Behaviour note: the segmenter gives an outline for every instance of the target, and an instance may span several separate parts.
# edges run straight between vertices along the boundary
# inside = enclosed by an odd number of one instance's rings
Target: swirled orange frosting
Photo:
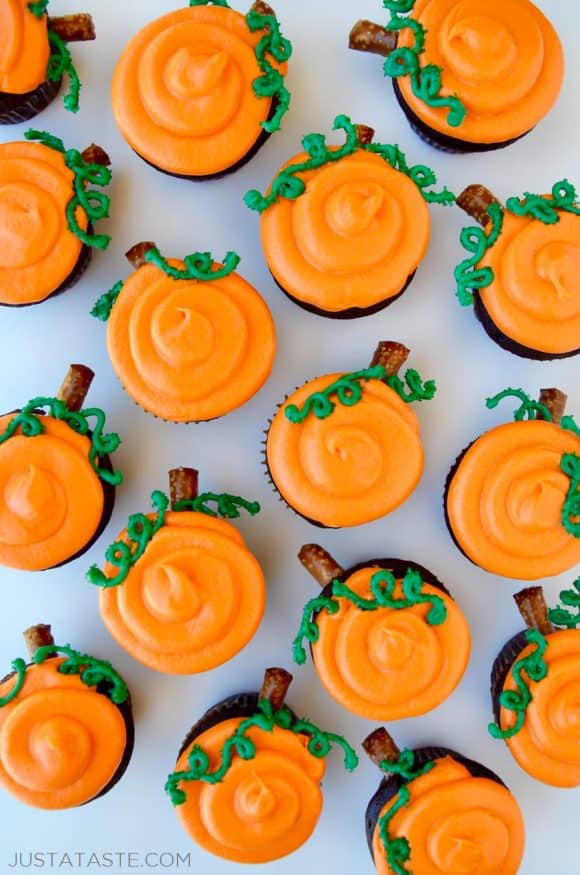
[[[122,384],[135,401],[154,415],[173,421],[198,421],[216,418],[244,404],[260,389],[270,374],[275,352],[275,327],[268,307],[256,290],[237,274],[208,282],[192,280],[174,280],[153,264],[144,264],[127,279],[110,315],[107,327],[107,344],[113,366]],[[183,269],[183,262],[171,260],[170,265]]]
[[[428,625],[426,618],[431,604],[421,604],[398,610],[382,606],[375,611],[362,611],[345,598],[338,599],[340,606],[338,613],[331,615],[323,610],[318,616],[319,640],[312,645],[313,658],[320,678],[328,692],[349,711],[369,719],[384,721],[400,719],[424,714],[441,704],[457,686],[466,668],[470,652],[470,632],[464,616],[453,599],[432,584],[423,584],[422,593],[436,595],[444,601],[448,617],[440,626]],[[378,568],[368,567],[357,571],[345,581],[349,588],[363,598],[373,598],[369,581]],[[404,598],[399,580],[395,592],[395,598]]]
[[[60,674],[57,669],[64,659],[53,658],[40,665],[28,668],[22,689],[16,698],[0,709],[0,786],[25,804],[44,809],[62,809],[82,805],[95,797],[108,785],[120,766],[126,745],[126,726],[120,711],[108,698],[82,683],[78,675]],[[8,695],[14,684],[14,675],[0,684],[0,696]]]
[[[243,863],[260,863],[275,860],[290,854],[302,845],[314,831],[321,813],[323,800],[320,785],[325,769],[325,760],[315,758],[305,749],[309,738],[275,727],[272,733],[252,727],[245,733],[257,747],[256,758],[245,761],[235,755],[232,766],[221,783],[212,785],[199,781],[182,784],[187,796],[186,802],[175,809],[184,828],[193,840],[206,850],[227,860]],[[223,744],[236,730],[242,721],[234,718],[222,722],[198,736],[195,741],[209,756],[212,771],[220,766]],[[187,770],[188,747],[178,759],[177,770]]]
[[[562,510],[571,481],[560,469],[563,453],[580,453],[580,438],[552,423],[540,421],[525,421],[505,424],[486,432],[466,451],[451,481],[447,497],[447,508],[450,525],[459,546],[473,562],[489,572],[511,578],[533,580],[558,574],[575,567],[580,561],[580,540],[573,537],[562,525]]]
[[[367,152],[359,151],[334,163],[299,175],[306,184],[306,192],[296,200],[281,199],[261,214],[261,238],[266,261],[278,283],[295,298],[319,309],[334,312],[353,308],[369,308],[398,294],[423,258],[429,241],[430,219],[428,208],[416,186],[407,176],[392,168],[378,156]],[[308,157],[301,153],[285,165],[303,162]]]
[[[435,761],[436,765],[432,770],[407,784],[410,794],[410,803],[395,813],[389,825],[389,837],[405,837],[410,844],[412,871],[420,875],[516,875],[522,861],[525,837],[523,818],[517,802],[506,787],[488,778],[473,777],[466,767],[448,755]],[[376,827],[373,839],[373,853],[378,875],[390,875],[391,870],[387,863],[385,850]],[[393,799],[381,811],[380,817],[386,814],[393,804]]]
[[[479,294],[486,309],[494,322],[503,333],[521,345],[547,353],[564,354],[580,348],[580,217],[560,211],[557,224],[548,225],[532,218],[518,217],[506,211],[502,232],[497,242],[486,254],[480,265],[493,268],[494,279],[491,285],[481,290]]]
[[[289,423],[283,410],[291,403],[301,407],[311,394],[321,391],[343,375],[333,374],[313,380],[291,394],[278,410],[272,422],[267,439],[267,463],[274,484],[287,503],[303,516],[329,527],[354,526],[385,516],[405,501],[417,486],[422,473],[424,458],[417,417],[412,409],[391,389],[381,381],[372,380],[362,385],[363,397],[357,405],[345,407],[338,403],[330,416],[321,420],[311,414],[300,424]]]
[[[37,19],[28,8],[30,0],[0,0],[0,92],[11,94],[24,94],[38,88],[46,79],[46,74],[50,53],[50,49],[47,32],[47,16]]]
[[[100,589],[100,611],[109,632],[126,651],[148,667],[167,673],[186,674],[208,670],[224,663],[241,650],[253,636],[261,621],[265,606],[265,580],[257,560],[247,549],[239,532],[229,523],[202,513],[184,511],[167,513],[165,524],[152,538],[144,554],[132,568],[122,585]],[[118,570],[107,563],[104,574],[112,577]],[[128,541],[125,530],[119,540]]]
[[[199,6],[179,10],[161,17],[143,28],[126,46],[117,64],[112,83],[112,105],[118,127],[130,146],[147,161],[170,173],[193,176],[214,174],[226,170],[242,159],[252,149],[262,132],[261,123],[268,118],[272,102],[270,98],[257,98],[251,84],[262,74],[253,51],[263,34],[250,32],[243,16],[234,10],[211,6]]]
[[[0,565],[29,570],[40,570],[56,566],[72,557],[89,543],[100,524],[104,507],[104,496],[101,482],[89,462],[90,439],[73,431],[66,423],[47,416],[42,416],[43,433],[32,438],[17,433],[0,446]],[[4,432],[15,413],[0,417],[0,433]]]
[[[548,646],[544,658],[548,668],[547,677],[540,681],[527,681],[533,699],[526,711],[524,726],[516,735],[505,741],[520,766],[533,777],[547,784],[570,788],[580,785],[580,629],[559,630],[547,636]],[[515,724],[515,712],[501,708],[501,726],[506,730]],[[516,690],[516,684],[510,671],[504,685],[504,690]],[[535,647],[528,645],[517,658],[526,658]]]
[[[62,153],[37,143],[13,142],[0,145],[0,303],[16,305],[42,301],[55,291],[72,273],[79,258],[83,244],[67,227],[66,208],[73,195],[74,174],[66,167]],[[75,215],[81,229],[87,230],[87,216],[79,206]]]
[[[466,118],[458,128],[447,124],[447,107],[430,107],[413,94],[408,76],[397,80],[405,100],[417,116],[431,128],[443,134],[473,143],[496,143],[516,138],[528,132],[546,115],[556,101],[563,81],[564,61],[561,43],[552,25],[538,8],[528,0],[416,0],[412,15],[426,28],[425,52],[419,57],[421,65],[433,64],[443,69],[443,95],[458,95],[467,110]],[[410,30],[399,31],[399,46],[412,46],[414,41]]]

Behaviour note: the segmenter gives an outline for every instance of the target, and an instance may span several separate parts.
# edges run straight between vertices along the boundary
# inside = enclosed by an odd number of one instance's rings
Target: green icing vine
[[[262,75],[255,79],[253,83],[254,94],[259,98],[271,98],[278,102],[272,118],[262,123],[262,127],[269,133],[279,132],[282,119],[289,109],[291,96],[285,84],[284,77],[272,64],[268,57],[270,56],[279,63],[286,63],[292,55],[292,45],[290,41],[282,36],[279,23],[274,15],[269,14],[265,15],[252,10],[246,15],[246,22],[250,32],[265,31],[254,50]]]
[[[48,39],[52,49],[46,72],[47,80],[53,82],[60,82],[65,72],[69,78],[69,90],[62,100],[66,109],[73,113],[78,113],[81,83],[74,65],[71,54],[64,40],[48,27]]]
[[[521,200],[515,196],[507,200],[506,206],[514,215],[522,217],[529,216],[545,224],[557,224],[560,218],[558,211],[564,211],[580,216],[580,210],[576,204],[577,197],[576,188],[566,179],[557,181],[552,188],[552,198],[526,192]]]
[[[38,0],[38,2],[32,2],[28,3],[28,9],[36,18],[40,19],[46,14],[49,3],[49,0]]]
[[[486,399],[486,407],[491,410],[496,408],[505,399],[509,397],[514,397],[518,399],[522,402],[519,408],[514,411],[514,420],[519,421],[535,419],[536,414],[540,414],[542,418],[549,422],[552,422],[552,415],[550,411],[544,404],[535,401],[521,389],[517,389],[509,387],[491,398]]]
[[[174,508],[175,511],[192,511],[202,513],[214,517],[218,516],[227,519],[240,518],[240,509],[246,510],[252,517],[260,512],[261,506],[257,501],[250,502],[241,497],[225,493],[219,494],[207,492],[201,494],[194,499],[187,499],[177,502]],[[216,502],[217,508],[211,509],[207,504]]]
[[[200,781],[213,785],[223,781],[232,765],[234,752],[244,761],[252,760],[257,754],[256,744],[245,734],[249,729],[254,727],[270,733],[277,727],[293,733],[311,735],[306,749],[312,756],[321,759],[328,755],[334,743],[339,745],[344,752],[344,762],[346,770],[353,771],[358,765],[358,755],[343,737],[323,731],[308,720],[295,718],[286,706],[275,712],[269,700],[259,700],[257,713],[241,722],[234,734],[226,741],[222,749],[220,765],[215,771],[211,771],[209,757],[200,745],[193,745],[188,757],[188,770],[173,772],[168,777],[165,788],[174,806],[185,804],[187,796],[184,790],[178,785],[182,782]]]
[[[381,569],[373,574],[370,580],[370,587],[373,598],[368,599],[360,596],[349,588],[347,584],[337,579],[332,582],[332,597],[320,596],[308,602],[304,609],[301,625],[297,635],[293,642],[293,658],[297,664],[302,665],[306,662],[307,654],[303,643],[305,638],[310,644],[318,642],[320,634],[316,615],[323,610],[327,610],[329,614],[334,615],[339,611],[340,605],[336,599],[343,598],[352,603],[360,611],[375,611],[381,608],[400,610],[420,604],[430,604],[426,619],[428,625],[439,626],[447,619],[447,610],[444,600],[435,594],[421,592],[424,582],[416,570],[408,569],[402,581],[403,597],[395,596],[396,577],[389,570]]]
[[[103,250],[110,244],[111,236],[104,234],[93,235],[81,229],[76,217],[76,212],[79,207],[84,211],[89,221],[94,222],[109,216],[110,199],[105,193],[88,188],[88,185],[105,186],[110,183],[112,175],[110,168],[97,164],[85,162],[80,152],[75,149],[65,150],[62,140],[48,133],[30,129],[23,134],[27,140],[36,141],[63,154],[66,166],[74,173],[74,195],[69,202],[66,209],[66,217],[70,231],[86,245]]]
[[[240,258],[236,253],[231,251],[226,254],[222,268],[213,269],[213,259],[210,252],[196,252],[184,257],[185,269],[180,269],[172,266],[161,254],[157,248],[152,248],[145,254],[145,261],[156,266],[174,280],[196,280],[202,282],[212,281],[226,277],[233,273],[240,262]]]
[[[409,28],[414,34],[414,47],[398,47],[387,58],[384,64],[384,75],[394,79],[404,76],[409,76],[413,94],[426,105],[434,108],[443,107],[448,108],[447,123],[452,127],[459,127],[465,119],[466,108],[458,96],[442,96],[442,68],[433,64],[422,66],[420,56],[424,53],[426,31],[422,24],[408,15],[414,8],[415,0],[383,0],[383,7],[392,14],[385,28],[388,31],[398,32]]]
[[[435,173],[424,165],[408,166],[404,153],[395,145],[372,143],[360,143],[356,127],[347,115],[339,115],[334,119],[333,130],[343,130],[346,135],[346,141],[341,147],[333,148],[328,146],[324,135],[317,133],[310,134],[303,138],[302,145],[308,156],[307,160],[290,165],[281,170],[273,181],[269,192],[265,196],[256,190],[249,190],[243,200],[249,208],[261,213],[281,199],[296,199],[303,195],[306,189],[306,183],[297,175],[318,169],[327,164],[337,162],[359,150],[370,152],[378,155],[392,167],[408,176],[419,189],[420,193],[427,202],[448,205],[455,202],[455,196],[446,188],[438,192],[429,189],[438,182]]]
[[[106,322],[109,318],[113,307],[124,285],[122,280],[115,284],[112,288],[98,299],[90,312],[91,315],[103,322]]]
[[[477,226],[472,226],[463,228],[460,235],[460,242],[464,249],[473,254],[463,261],[455,268],[456,294],[461,306],[471,306],[474,300],[473,290],[485,288],[494,281],[494,273],[491,267],[478,267],[486,252],[494,246],[500,236],[503,226],[503,211],[499,203],[493,202],[488,208],[487,212],[491,220],[491,226],[487,234],[484,228]]]
[[[68,658],[59,666],[58,671],[63,674],[79,674],[81,682],[90,687],[105,683],[110,686],[106,693],[113,703],[120,705],[126,701],[129,695],[128,689],[125,683],[112,666],[110,662],[80,653],[68,646],[48,645],[38,648],[33,657],[34,664],[38,665],[44,663],[48,657],[58,654],[64,654]]]
[[[548,618],[553,624],[571,629],[575,629],[580,623],[580,576],[573,583],[571,589],[560,591],[560,600],[562,604],[555,608],[548,611]]]
[[[405,783],[400,789],[388,811],[378,821],[379,836],[384,848],[389,868],[396,875],[411,875],[411,870],[407,869],[405,864],[410,860],[411,854],[410,843],[406,837],[390,837],[389,828],[392,820],[399,810],[405,807],[410,803],[411,795],[408,787]],[[430,761],[416,770],[414,766],[415,753],[410,750],[405,750],[399,756],[398,761],[385,760],[381,765],[381,769],[388,773],[399,775],[405,780],[409,782],[429,772],[435,765],[435,761]]]
[[[37,397],[28,402],[11,420],[4,431],[0,435],[0,446],[18,432],[26,437],[36,437],[44,432],[42,415],[38,412],[40,408],[48,408],[48,415],[55,419],[63,421],[78,434],[90,436],[89,463],[99,478],[113,486],[119,485],[124,478],[120,471],[115,472],[99,467],[98,461],[99,457],[111,454],[116,451],[121,442],[118,433],[103,434],[106,418],[104,412],[98,408],[87,408],[77,412],[68,410],[64,402],[59,399],[51,397]],[[96,423],[91,430],[88,419],[95,418]]]
[[[489,723],[488,730],[491,736],[496,739],[510,739],[520,732],[525,722],[527,709],[533,698],[527,682],[523,676],[525,672],[529,681],[539,682],[547,676],[548,670],[544,657],[548,644],[546,638],[536,629],[526,631],[526,638],[529,644],[535,645],[535,649],[526,657],[516,661],[512,667],[511,673],[516,684],[517,690],[505,690],[500,694],[499,701],[502,707],[516,714],[516,722],[511,729],[504,730],[498,725],[494,723]]]
[[[390,375],[385,378],[385,383],[398,394],[401,399],[407,403],[426,400],[432,400],[436,393],[437,389],[434,379],[423,382],[418,372],[414,369],[407,369],[404,383],[398,375]]]
[[[10,692],[3,697],[0,697],[0,707],[3,707],[8,704],[18,696],[23,686],[25,679],[27,668],[25,661],[20,658],[18,658],[12,661],[11,666],[12,671],[16,674],[16,681]]]
[[[567,453],[563,455],[561,462],[561,469],[570,479],[570,487],[562,509],[562,523],[567,532],[575,538],[580,538],[580,456],[574,453]]]

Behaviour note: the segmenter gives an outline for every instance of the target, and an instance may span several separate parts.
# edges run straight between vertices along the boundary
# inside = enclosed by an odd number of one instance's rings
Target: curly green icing
[[[194,499],[185,499],[175,503],[174,511],[192,511],[202,513],[214,517],[218,516],[227,519],[240,518],[240,508],[246,511],[252,516],[256,515],[262,510],[258,501],[251,502],[241,497],[225,493],[219,494],[208,492],[201,494]],[[209,504],[216,504],[215,509],[210,508]]]
[[[402,580],[403,597],[395,595],[396,577],[388,570],[380,569],[371,576],[370,583],[372,598],[364,598],[356,593],[344,582],[337,579],[332,582],[332,597],[320,596],[308,602],[304,609],[302,620],[298,633],[293,642],[293,657],[296,664],[303,665],[307,658],[304,639],[311,644],[318,642],[320,633],[316,618],[323,609],[332,615],[339,611],[340,604],[336,599],[344,598],[361,611],[374,611],[384,608],[395,610],[402,610],[421,604],[428,604],[430,608],[426,616],[426,622],[430,625],[439,626],[447,619],[447,610],[444,600],[436,594],[423,592],[424,581],[418,571],[409,568]]]
[[[340,746],[344,753],[344,762],[346,770],[353,771],[358,765],[358,755],[343,737],[323,731],[308,720],[295,718],[287,706],[275,711],[269,700],[259,700],[256,714],[242,721],[233,735],[225,741],[221,754],[221,762],[217,769],[211,770],[209,756],[200,745],[194,744],[188,756],[188,770],[172,772],[168,777],[165,789],[175,807],[186,802],[186,792],[179,786],[181,782],[201,781],[212,785],[222,782],[231,768],[235,753],[245,762],[254,759],[257,753],[256,745],[246,734],[248,730],[254,727],[270,733],[277,727],[295,734],[303,734],[311,736],[306,748],[310,754],[319,759],[326,757],[334,744]]]
[[[503,218],[504,214],[501,206],[494,201],[488,208],[487,212],[491,220],[491,224],[487,232],[484,228],[477,226],[464,227],[461,232],[460,237],[461,246],[472,255],[464,260],[455,268],[454,275],[456,283],[456,294],[461,306],[469,306],[473,304],[474,298],[473,291],[488,287],[494,281],[494,273],[491,267],[478,267],[486,252],[493,247],[499,238],[503,227]]]
[[[346,137],[345,143],[339,147],[329,147],[323,134],[316,133],[310,134],[303,138],[302,145],[308,156],[306,160],[289,165],[280,171],[271,184],[269,192],[265,195],[256,190],[249,190],[243,200],[249,208],[261,213],[281,199],[297,199],[306,192],[306,183],[299,175],[339,161],[353,154],[359,149],[378,155],[392,167],[408,176],[415,184],[426,201],[448,205],[455,202],[455,196],[446,188],[438,192],[430,188],[437,183],[436,174],[425,165],[408,166],[404,153],[397,146],[375,143],[362,143],[359,139],[356,127],[347,115],[339,115],[334,119],[333,130],[344,130]]]
[[[74,113],[78,112],[81,84],[69,50],[64,40],[55,32],[51,30],[49,21],[47,34],[51,50],[46,73],[47,82],[60,82],[66,73],[69,78],[69,91],[64,97],[63,102],[66,109]],[[39,0],[39,2],[32,2],[28,4],[27,8],[36,18],[41,19],[47,12],[50,0]]]
[[[38,2],[32,2],[28,3],[27,7],[30,12],[37,18],[42,18],[46,14],[49,4],[49,0],[38,0]]]
[[[8,694],[0,698],[0,708],[8,704],[16,698],[20,692],[24,684],[27,668],[26,662],[22,658],[18,658],[12,661],[11,666],[12,671],[15,673],[16,679],[14,685]]]
[[[121,280],[116,283],[110,290],[102,295],[96,302],[90,312],[91,315],[104,323],[108,320],[113,307],[125,283]]]
[[[285,84],[284,76],[272,65],[269,56],[279,63],[285,63],[290,59],[293,49],[291,42],[282,36],[279,23],[274,15],[261,13],[252,9],[245,17],[250,32],[265,31],[255,49],[255,55],[262,75],[255,79],[253,83],[254,94],[259,98],[267,98],[276,100],[277,104],[273,115],[269,120],[262,122],[262,126],[269,134],[280,130],[281,122],[290,107],[291,96]]]
[[[110,183],[112,176],[111,170],[107,167],[85,161],[79,151],[75,149],[66,150],[62,141],[49,133],[30,129],[23,134],[27,140],[36,141],[63,154],[65,163],[74,175],[74,194],[67,205],[66,212],[67,223],[71,232],[86,245],[103,250],[108,247],[111,237],[105,234],[92,234],[82,229],[77,220],[76,213],[79,208],[83,210],[90,223],[109,217],[110,199],[106,194],[87,187],[90,185],[105,186]]]
[[[10,421],[6,428],[0,435],[0,445],[18,433],[26,437],[36,437],[44,432],[43,418],[39,410],[48,407],[48,416],[66,422],[76,433],[90,437],[89,462],[99,478],[110,485],[117,486],[123,481],[123,474],[119,471],[114,472],[99,466],[99,457],[111,454],[117,450],[121,442],[119,435],[115,433],[103,434],[106,419],[105,414],[100,408],[87,408],[80,411],[70,411],[62,400],[52,397],[37,397],[28,402]],[[89,420],[94,418],[97,422],[91,427]]]
[[[396,814],[410,803],[411,795],[408,787],[405,783],[400,789],[385,815],[380,818],[377,825],[381,842],[384,848],[389,868],[396,875],[411,875],[411,870],[404,865],[411,859],[411,845],[406,837],[392,837],[389,832],[391,822]],[[381,769],[388,773],[401,776],[405,781],[410,782],[432,770],[436,763],[431,760],[418,769],[414,767],[415,751],[405,750],[399,756],[397,761],[386,760],[381,763]]]
[[[521,389],[508,387],[496,395],[486,399],[486,407],[491,410],[497,408],[504,399],[512,397],[520,400],[521,404],[514,412],[513,416],[515,421],[519,421],[535,419],[538,413],[545,421],[552,422],[553,418],[551,413],[547,406],[540,402],[536,402],[526,393]]]
[[[415,0],[383,0],[383,7],[392,14],[384,29],[388,31],[398,32],[405,29],[412,30],[415,44],[411,47],[399,47],[389,54],[384,64],[384,72],[386,76],[396,79],[408,75],[413,93],[420,101],[433,108],[448,108],[447,123],[452,127],[458,127],[463,123],[467,110],[458,96],[442,96],[442,68],[433,64],[421,65],[421,56],[424,52],[426,31],[421,23],[407,14],[413,11]]]
[[[157,248],[151,248],[145,255],[145,261],[156,266],[168,276],[175,280],[196,280],[202,282],[206,282],[224,278],[232,274],[239,264],[241,259],[236,253],[231,251],[227,252],[221,268],[213,269],[214,261],[210,252],[196,252],[185,256],[183,260],[186,268],[180,269],[172,266],[161,254]]]
[[[79,674],[81,682],[90,687],[106,684],[106,688],[103,692],[114,703],[120,705],[128,699],[129,691],[124,681],[108,661],[98,659],[89,655],[82,654],[67,645],[46,645],[37,649],[33,657],[33,663],[37,665],[44,663],[46,659],[54,655],[63,654],[67,657],[57,670],[63,674]]]
[[[522,199],[515,197],[508,199],[505,207],[516,216],[525,217],[531,217],[545,224],[556,224],[560,221],[559,211],[564,211],[580,216],[580,208],[576,205],[577,195],[575,187],[566,178],[556,182],[552,188],[551,198],[535,194],[525,192]]]
[[[548,611],[548,618],[554,625],[561,626],[571,629],[577,628],[580,623],[580,576],[572,584],[572,589],[560,591],[560,599],[561,605]]]
[[[570,479],[570,486],[562,510],[562,523],[567,532],[575,538],[580,538],[580,456],[574,453],[567,453],[563,455],[561,462],[561,469]]]
[[[437,390],[436,384],[434,380],[428,380],[423,382],[418,372],[414,369],[408,369],[405,374],[404,381],[397,375],[390,375],[385,378],[384,382],[399,395],[400,398],[407,403],[433,399]]]
[[[505,690],[500,694],[499,703],[505,709],[513,712],[516,716],[516,721],[513,727],[505,730],[495,723],[489,723],[488,730],[491,736],[497,739],[510,739],[519,733],[525,722],[527,710],[533,698],[529,685],[529,681],[538,682],[546,678],[549,670],[544,658],[548,645],[546,638],[537,629],[532,629],[525,632],[528,643],[535,646],[529,655],[516,661],[512,667],[511,673],[516,685],[516,690]]]

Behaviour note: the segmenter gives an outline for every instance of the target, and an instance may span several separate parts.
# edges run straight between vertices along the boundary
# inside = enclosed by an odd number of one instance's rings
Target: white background
[[[579,360],[542,364],[517,358],[493,345],[470,310],[461,309],[454,296],[453,267],[462,256],[457,237],[465,219],[459,208],[432,207],[432,238],[427,255],[405,297],[384,312],[358,321],[340,322],[312,316],[283,297],[269,276],[259,247],[258,216],[244,208],[241,197],[250,186],[263,190],[283,160],[297,152],[302,134],[313,131],[329,132],[335,115],[342,112],[376,128],[378,141],[399,143],[412,161],[429,163],[456,193],[471,181],[487,183],[501,199],[526,190],[542,192],[564,175],[580,185],[580,117],[579,4],[557,0],[539,2],[563,37],[568,64],[564,90],[554,111],[529,137],[504,151],[476,156],[446,156],[419,142],[409,129],[383,76],[379,57],[347,51],[347,33],[358,16],[386,21],[378,0],[276,0],[276,9],[295,50],[287,82],[294,98],[282,133],[272,138],[250,164],[230,178],[198,184],[167,177],[146,166],[130,150],[116,130],[109,105],[109,85],[115,61],[130,36],[151,19],[174,8],[180,0],[52,0],[53,15],[85,10],[94,14],[98,42],[71,47],[84,87],[78,117],[65,112],[59,99],[32,123],[81,149],[94,139],[113,156],[112,217],[98,228],[112,233],[113,241],[74,290],[37,307],[0,310],[1,410],[11,410],[36,395],[55,393],[70,361],[85,362],[97,372],[88,401],[107,410],[109,428],[119,432],[124,442],[114,459],[125,475],[111,524],[91,553],[63,569],[33,574],[2,569],[0,675],[24,649],[20,631],[34,622],[51,622],[56,640],[111,659],[128,681],[135,704],[136,748],[126,775],[109,795],[85,807],[56,813],[27,808],[6,795],[0,796],[0,872],[17,851],[190,851],[192,870],[208,875],[255,871],[211,857],[188,842],[162,789],[184,734],[209,705],[232,692],[258,688],[265,665],[291,665],[290,645],[304,604],[318,589],[294,557],[302,543],[318,539],[344,566],[379,555],[414,559],[432,569],[451,589],[467,615],[473,634],[473,657],[459,690],[433,714],[390,726],[400,745],[445,744],[485,763],[501,775],[521,803],[527,826],[527,849],[522,874],[577,873],[579,792],[551,789],[525,776],[503,745],[486,734],[490,713],[488,682],[490,664],[505,640],[522,627],[510,595],[522,586],[477,570],[453,547],[443,521],[441,497],[446,472],[459,451],[476,435],[511,416],[511,405],[488,413],[483,400],[507,385],[522,386],[534,396],[540,386],[558,385],[570,394],[570,411],[580,415]],[[260,499],[264,512],[238,523],[264,568],[268,583],[268,610],[258,635],[235,660],[205,676],[165,677],[138,665],[113,642],[100,622],[96,590],[83,580],[88,564],[99,561],[131,512],[148,509],[151,489],[166,488],[166,470],[179,464],[199,467],[202,487]],[[240,272],[262,292],[276,317],[279,350],[270,382],[245,408],[209,425],[186,426],[163,423],[139,410],[121,390],[105,352],[105,326],[88,315],[94,300],[130,270],[122,254],[136,241],[154,239],[164,254],[176,256],[208,248],[218,259],[231,247],[242,256]],[[388,518],[357,529],[324,533],[298,518],[273,496],[261,465],[259,441],[268,417],[285,392],[315,375],[364,367],[379,339],[398,339],[412,348],[411,366],[439,382],[436,400],[417,408],[427,453],[424,480],[408,502]],[[271,875],[315,871],[337,875],[370,875],[374,870],[364,842],[363,813],[380,775],[365,760],[355,775],[345,774],[339,754],[331,755],[324,784],[325,808],[315,836],[294,856],[263,867]],[[289,700],[297,711],[359,743],[375,725],[347,714],[322,691],[310,662],[297,672]],[[551,603],[572,573],[544,584]],[[2,140],[19,139],[29,124],[0,130]]]

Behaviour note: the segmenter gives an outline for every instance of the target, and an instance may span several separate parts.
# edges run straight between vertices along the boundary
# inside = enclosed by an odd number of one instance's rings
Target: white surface
[[[1,410],[9,410],[37,394],[55,392],[70,361],[84,361],[97,372],[89,402],[106,408],[109,426],[125,440],[114,461],[126,473],[110,526],[89,555],[63,569],[36,574],[2,571],[1,674],[23,650],[20,630],[37,621],[52,622],[57,641],[110,658],[127,679],[135,701],[136,748],[126,776],[108,796],[84,808],[56,813],[32,810],[0,794],[0,872],[18,851],[190,851],[192,871],[215,875],[255,871],[254,867],[225,863],[197,849],[184,835],[162,788],[184,733],[209,705],[230,693],[258,686],[265,665],[291,665],[290,645],[304,603],[317,589],[294,557],[303,542],[319,539],[345,566],[375,555],[411,558],[431,568],[451,589],[466,612],[473,631],[473,657],[463,682],[451,699],[430,715],[390,726],[401,745],[447,744],[492,767],[503,777],[521,803],[527,826],[527,846],[522,875],[568,874],[577,871],[579,793],[548,788],[524,775],[503,745],[487,736],[489,666],[501,646],[521,625],[510,596],[520,585],[479,572],[453,547],[443,522],[441,490],[450,463],[473,436],[510,416],[510,405],[487,413],[483,399],[509,384],[535,392],[540,385],[558,385],[570,393],[570,410],[580,414],[579,360],[543,364],[519,359],[499,349],[487,338],[471,311],[460,308],[455,299],[452,269],[461,256],[457,233],[464,222],[459,209],[432,208],[432,241],[426,258],[405,297],[383,313],[345,324],[312,316],[285,299],[272,282],[260,253],[257,216],[244,208],[241,197],[249,187],[264,188],[282,161],[297,151],[303,133],[330,130],[335,113],[344,112],[377,128],[377,139],[399,143],[413,161],[430,164],[455,192],[474,180],[487,183],[501,198],[527,190],[542,191],[564,175],[580,185],[577,36],[580,26],[580,5],[549,0],[539,2],[563,37],[569,63],[564,91],[552,115],[522,142],[496,154],[452,158],[422,145],[410,131],[381,72],[380,59],[346,50],[347,34],[356,17],[382,18],[378,0],[277,0],[276,9],[296,49],[288,79],[294,102],[282,130],[243,171],[219,181],[193,184],[156,173],[132,153],[114,126],[107,95],[115,60],[129,37],[149,20],[178,6],[180,0],[144,0],[121,3],[110,0],[53,0],[50,11],[57,15],[85,9],[95,16],[98,42],[73,48],[84,89],[78,117],[69,116],[58,100],[32,123],[81,148],[96,139],[113,157],[112,219],[104,224],[114,241],[73,291],[38,307],[0,311]],[[160,675],[138,665],[111,640],[99,619],[96,590],[83,581],[87,566],[98,561],[131,512],[148,508],[151,489],[165,488],[167,468],[181,464],[200,467],[203,486],[260,499],[264,512],[254,520],[242,519],[240,526],[264,568],[268,582],[268,613],[256,638],[236,660],[206,675],[180,678]],[[241,273],[262,292],[276,317],[279,347],[273,375],[264,389],[243,409],[211,424],[187,427],[160,422],[138,409],[121,390],[106,355],[104,326],[88,315],[94,300],[129,270],[122,253],[141,239],[155,239],[163,253],[176,255],[209,248],[218,258],[231,247],[242,255]],[[261,466],[259,444],[266,420],[285,392],[316,374],[362,367],[380,338],[399,339],[412,348],[412,364],[424,376],[438,378],[437,400],[417,407],[427,453],[423,482],[405,506],[386,519],[351,531],[321,532],[292,514],[272,493]],[[380,776],[368,761],[351,777],[344,772],[338,753],[331,756],[324,785],[325,809],[315,835],[296,855],[263,868],[273,875],[317,871],[323,875],[372,875],[374,869],[365,844],[362,814]],[[357,746],[374,725],[347,714],[322,691],[310,662],[296,674],[290,697],[292,706],[325,727],[344,732]],[[571,574],[545,583],[551,603]],[[28,125],[0,129],[2,140],[20,138]]]

